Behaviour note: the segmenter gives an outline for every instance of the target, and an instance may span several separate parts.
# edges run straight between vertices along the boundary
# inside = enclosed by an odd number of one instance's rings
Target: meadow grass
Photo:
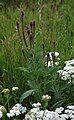
[[[2,73],[0,83],[2,85],[2,89],[7,88],[11,89],[14,85],[19,87],[19,91],[17,97],[12,100],[9,100],[12,105],[10,103],[10,108],[13,104],[14,103],[11,101],[19,102],[19,99],[22,93],[30,89],[36,89],[36,95],[35,95],[27,100],[29,102],[25,104],[29,104],[30,100],[32,101],[30,102],[41,100],[42,95],[48,93],[52,96],[52,101],[49,106],[51,106],[51,109],[55,109],[57,106],[61,106],[61,104],[65,105],[71,103],[69,102],[73,102],[74,99],[70,100],[68,96],[71,90],[71,94],[70,97],[72,96],[73,98],[73,89],[69,85],[67,86],[67,83],[64,84],[58,77],[56,73],[58,69],[63,67],[64,65],[64,61],[74,58],[74,18],[73,13],[74,15],[73,6],[73,0],[67,0],[60,4],[58,0],[56,3],[57,6],[54,6],[54,1],[50,0],[52,1],[36,2],[32,1],[29,3],[29,7],[25,6],[24,3],[20,5],[20,8],[8,7],[7,7],[6,11],[1,9],[0,14],[0,69]],[[36,26],[35,31],[34,44],[34,48],[30,50],[26,51],[26,49],[23,44],[21,46],[20,40],[16,26],[17,21],[19,22],[20,32],[20,33],[22,37],[21,27],[22,23],[21,22],[21,11],[25,12],[24,13],[24,28],[29,25],[31,21],[35,21]],[[55,42],[55,51],[59,52],[60,60],[60,64],[58,67],[50,68],[45,68],[44,65],[43,49],[42,45],[44,45],[44,51],[46,55],[48,53],[46,52],[54,51],[54,47],[53,43]],[[69,87],[70,91],[66,91],[66,94],[62,95],[62,89],[69,89],[65,87],[68,87]],[[1,99],[0,104],[1,104],[5,105],[4,101],[2,100]],[[35,56],[31,57],[31,54]],[[24,50],[24,53],[21,51]],[[7,103],[6,105],[8,108]],[[68,98],[67,100],[65,99]]]

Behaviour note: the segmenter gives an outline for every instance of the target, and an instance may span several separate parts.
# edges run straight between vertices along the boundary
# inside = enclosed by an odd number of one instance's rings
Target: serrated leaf
[[[26,98],[32,94],[35,90],[33,89],[31,90],[29,90],[22,94],[20,98],[20,103]]]

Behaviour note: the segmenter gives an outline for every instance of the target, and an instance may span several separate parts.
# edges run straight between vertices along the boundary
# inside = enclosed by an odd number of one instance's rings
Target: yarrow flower
[[[61,114],[64,109],[63,107],[59,107],[61,108],[56,108],[55,112],[59,114]]]
[[[4,89],[3,88],[2,93],[7,94],[11,93],[9,92],[11,91],[7,88],[8,89]]]
[[[12,87],[12,91],[16,91],[20,88],[17,87]]]
[[[74,106],[72,105],[66,107],[69,108],[67,109],[74,110]]]
[[[2,118],[3,114],[0,110],[0,120]]]
[[[8,118],[12,117],[17,116],[26,112],[27,108],[26,110],[26,107],[23,107],[22,104],[17,103],[16,105],[12,107],[12,108],[9,112],[8,114],[7,112],[7,116]]]
[[[65,113],[71,120],[74,120],[74,105],[70,105],[72,106],[67,106],[67,110],[66,108]]]
[[[29,111],[31,112],[28,112],[25,116],[24,120],[74,120],[74,106],[72,105],[73,106],[69,106],[65,109],[62,107],[58,108],[57,107],[55,111],[44,110],[40,110],[39,106],[38,108],[34,108]]]
[[[74,82],[74,59],[70,60],[69,60],[65,62],[65,68],[64,66],[63,70],[61,70],[57,71],[57,72],[63,81],[64,80],[68,80],[69,82],[68,83],[72,82],[73,84]]]
[[[51,96],[47,95],[43,95],[42,98],[42,100],[51,100]]]
[[[32,106],[38,108],[36,107],[41,107],[41,103],[39,102],[37,103],[33,103]]]

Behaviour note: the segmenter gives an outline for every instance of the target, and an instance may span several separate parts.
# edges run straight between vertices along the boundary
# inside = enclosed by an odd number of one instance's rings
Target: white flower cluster
[[[42,98],[42,100],[50,100],[51,99],[51,95],[50,97],[47,93],[47,95],[43,95]]]
[[[56,72],[59,73],[59,77],[60,76],[62,80],[69,80],[70,83],[71,81],[74,82],[74,59],[70,60],[69,60],[65,62],[65,68],[64,66],[63,70],[60,70]]]
[[[63,107],[58,108],[54,111],[44,110],[40,110],[40,108],[39,107],[31,109],[30,112],[29,112],[25,115],[25,119],[23,120],[74,120],[74,106],[68,106],[66,110],[65,111]]]
[[[59,63],[59,61],[57,61],[61,59],[57,57],[59,56],[59,53],[57,52],[53,53],[55,52],[49,52],[45,57],[47,60],[48,58],[48,64],[47,66],[47,61],[46,59],[45,66],[52,67],[54,66],[54,58],[55,60],[55,65],[58,65]]]
[[[2,90],[2,93],[7,94],[11,93],[10,92],[10,89],[6,88]],[[19,88],[17,87],[12,87],[12,91],[15,92],[13,91],[18,91]]]
[[[41,106],[41,103],[40,102],[32,104],[32,106],[36,108]]]
[[[20,88],[17,87],[12,87],[12,91],[16,91]]]
[[[69,119],[74,120],[74,105],[72,106],[68,106],[66,110],[65,111],[66,116],[67,115]]]
[[[26,107],[23,107],[22,104],[17,103],[16,105],[12,107],[12,108],[9,112],[8,114],[7,112],[7,116],[8,118],[12,117],[17,116],[26,112]]]
[[[1,119],[3,115],[2,111],[0,111],[0,119]]]

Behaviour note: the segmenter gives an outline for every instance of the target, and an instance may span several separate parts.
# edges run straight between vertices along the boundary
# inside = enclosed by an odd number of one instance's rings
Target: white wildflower
[[[66,114],[61,114],[60,116],[66,119],[68,119],[68,115]]]
[[[10,118],[11,117],[11,113],[7,113],[7,117]]]
[[[51,98],[51,96],[47,95],[43,95],[42,98],[42,100],[50,100]]]
[[[25,119],[23,120],[66,120],[70,118],[70,120],[74,120],[74,113],[73,106],[70,106],[68,106],[66,110],[65,111],[64,113],[64,108],[63,107],[57,108],[56,108],[55,112],[53,111],[45,110],[41,110],[38,108],[34,108],[29,111],[31,112],[29,112],[25,115]],[[72,107],[72,109],[72,110],[69,110],[68,108],[70,108],[71,109],[71,107]],[[63,112],[63,113],[62,114],[62,112]]]
[[[11,109],[10,112],[11,117],[15,116],[14,110]]]
[[[55,56],[58,57],[59,55],[59,53],[57,52],[55,52]]]
[[[72,104],[71,106],[67,106],[68,109],[74,110],[74,106]]]
[[[47,61],[46,59],[45,66],[52,67],[55,65],[53,64],[58,65],[59,65],[59,62],[60,58],[58,58],[59,54],[58,52],[49,52],[48,55],[45,55],[45,58],[49,57],[48,58],[48,63],[47,65]],[[54,64],[54,60],[55,58],[55,62]]]
[[[22,114],[26,112],[27,108],[26,110],[26,107],[22,107],[21,111],[22,113]]]
[[[14,87],[13,86],[12,91],[16,91],[20,88],[17,87]]]
[[[48,61],[48,67],[53,67],[53,61]]]
[[[74,73],[71,77],[74,79]]]
[[[23,107],[22,104],[16,103],[18,104],[15,104],[9,112],[10,113],[7,113],[8,118],[9,117],[12,117],[16,115],[17,116],[26,112],[27,108],[26,110],[26,107]]]
[[[31,109],[31,113],[38,113],[36,112],[40,111],[39,107]]]
[[[41,105],[41,103],[40,102],[32,104],[33,107],[40,107]]]
[[[0,110],[0,118],[2,118],[3,114]]]
[[[72,66],[65,66],[63,70],[67,71],[72,70],[74,71],[74,67]]]
[[[55,65],[59,65],[59,62],[55,62]]]
[[[58,70],[57,73],[60,75],[58,76],[62,76],[63,70]]]
[[[54,111],[59,114],[63,112],[62,111],[65,109],[62,107],[58,108]]]
[[[68,65],[74,65],[74,59],[66,61],[65,60],[65,64]]]
[[[7,94],[11,93],[9,92],[11,91],[7,88],[8,89],[4,89],[3,88],[2,93]]]
[[[16,117],[17,116],[21,114],[20,110],[17,110],[15,113]]]
[[[74,59],[72,60],[66,61],[65,64],[66,64],[64,68],[62,69],[64,70],[60,70],[56,72],[59,73],[59,77],[60,76],[62,80],[68,80],[68,83],[71,83],[71,81],[74,85]]]

